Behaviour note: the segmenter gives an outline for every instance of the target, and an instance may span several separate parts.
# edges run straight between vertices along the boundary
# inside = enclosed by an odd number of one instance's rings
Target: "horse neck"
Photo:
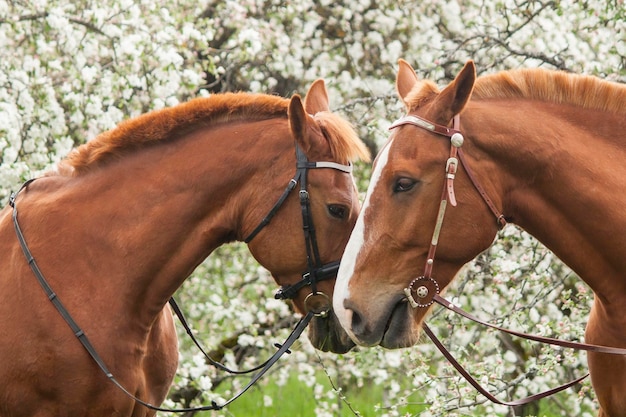
[[[608,298],[620,288],[622,294],[626,292],[626,261],[622,248],[626,247],[626,234],[614,232],[626,229],[626,217],[623,209],[626,205],[626,196],[620,191],[626,189],[626,169],[622,163],[626,158],[626,149],[623,145],[626,119],[623,114],[614,114],[562,105],[519,101],[479,102],[471,106],[461,120],[470,144],[465,151],[474,161],[470,163],[485,174],[479,176],[488,182],[488,194],[497,198],[505,216],[537,238],[575,271],[599,294]]]
[[[77,277],[103,283],[93,297],[104,303],[117,302],[120,309],[132,309],[148,322],[157,315],[169,298],[185,279],[217,246],[240,237],[241,224],[247,205],[254,206],[256,196],[281,178],[270,178],[264,172],[272,162],[275,169],[294,164],[293,143],[285,139],[289,136],[286,121],[239,124],[236,129],[224,127],[194,133],[173,142],[149,147],[85,175],[65,180],[63,188],[43,201],[40,207],[47,209],[47,232],[53,235],[61,230],[74,230],[72,239],[61,238],[66,244],[56,248],[55,256],[61,259],[77,258],[79,253],[87,257],[86,261],[75,262],[72,270],[65,273],[65,277]],[[269,126],[272,134],[261,138],[255,132]],[[59,206],[70,207],[72,216],[65,215]],[[43,246],[49,246],[53,239],[47,238]],[[49,177],[49,181],[60,181],[60,177]],[[53,219],[51,213],[61,214]]]

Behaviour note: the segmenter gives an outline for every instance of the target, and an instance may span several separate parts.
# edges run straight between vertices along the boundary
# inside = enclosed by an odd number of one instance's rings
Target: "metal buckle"
[[[447,178],[454,179],[456,173],[458,169],[458,159],[455,157],[449,157],[446,163],[446,170]]]
[[[301,203],[305,203],[309,201],[309,195],[307,190],[305,189],[301,189],[299,193]]]
[[[304,305],[307,312],[311,312],[317,317],[321,317],[323,318],[327,316],[329,311],[332,309],[332,302],[328,296],[322,292],[317,292],[308,294],[304,301]]]

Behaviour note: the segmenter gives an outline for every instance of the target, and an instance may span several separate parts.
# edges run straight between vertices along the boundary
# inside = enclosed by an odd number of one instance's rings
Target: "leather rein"
[[[448,204],[456,206],[456,199],[454,191],[454,180],[460,163],[464,168],[469,179],[495,217],[498,228],[504,227],[507,223],[505,216],[501,213],[485,191],[468,165],[461,148],[465,139],[460,131],[460,115],[453,116],[452,128],[438,124],[414,115],[407,115],[394,122],[388,129],[391,130],[403,125],[412,125],[450,139],[451,144],[449,157],[446,163],[445,179],[437,217],[424,269],[423,275],[412,280],[408,287],[404,289],[407,299],[412,308],[425,308],[436,303],[451,311],[477,323],[518,337],[547,344],[579,350],[620,355],[626,355],[626,349],[569,341],[523,333],[498,326],[480,319],[465,311],[439,295],[440,290],[438,282],[431,276],[441,229]],[[479,392],[494,403],[509,406],[517,406],[525,404],[547,397],[570,387],[585,379],[589,374],[584,375],[571,381],[552,389],[514,401],[501,401],[480,385],[464,368],[454,357],[427,325],[423,322],[423,328],[425,332],[444,356],[465,379]]]
[[[261,378],[284,353],[291,353],[289,348],[298,339],[314,316],[326,317],[331,308],[330,298],[324,293],[317,291],[316,282],[335,277],[339,266],[339,261],[322,264],[319,254],[307,188],[307,174],[309,169],[324,168],[336,169],[348,173],[352,173],[352,164],[344,165],[333,162],[310,162],[296,142],[296,173],[279,199],[261,222],[244,240],[247,244],[269,223],[295,186],[300,183],[299,195],[303,222],[303,227],[307,257],[307,271],[302,274],[302,279],[294,285],[282,287],[274,297],[278,299],[293,299],[299,290],[310,285],[312,291],[305,299],[306,314],[301,318],[283,344],[276,343],[277,351],[266,361],[252,369],[241,371],[232,370],[211,358],[197,340],[180,308],[173,297],[168,302],[194,343],[210,363],[217,368],[232,374],[245,374],[258,371],[244,387],[230,399],[220,405],[212,400],[211,405],[176,409],[160,407],[146,402],[138,398],[130,392],[115,378],[82,329],[75,321],[52,288],[38,266],[28,246],[18,221],[18,214],[16,200],[19,193],[28,187],[36,178],[26,181],[17,192],[11,194],[9,204],[12,208],[12,218],[16,234],[23,253],[33,273],[49,299],[93,360],[109,380],[127,396],[148,409],[164,412],[185,413],[223,409],[241,396]]]

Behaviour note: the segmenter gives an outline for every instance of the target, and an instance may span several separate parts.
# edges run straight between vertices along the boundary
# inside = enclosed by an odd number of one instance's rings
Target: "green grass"
[[[253,387],[226,409],[220,411],[206,412],[195,414],[200,417],[317,417],[315,410],[317,405],[313,389],[298,379],[297,375],[291,375],[285,385],[280,386],[272,382],[261,388]],[[336,402],[337,410],[332,417],[348,417],[355,416],[355,412],[364,417],[375,417],[384,413],[384,410],[377,409],[383,402],[384,387],[374,385],[367,385],[361,388],[353,388],[345,393],[346,401],[342,400],[340,394],[333,391],[327,376],[324,372],[319,372],[316,377],[318,383],[323,385],[325,393],[332,393],[331,400],[327,397],[327,402]],[[558,405],[559,401],[559,394],[551,399],[540,401],[537,408],[530,407],[531,414],[541,417],[562,417],[562,411]],[[420,399],[412,398],[413,404],[397,408],[401,415],[419,416],[428,406],[418,404]],[[480,407],[475,410],[463,410],[459,415],[476,416],[485,416]],[[272,404],[266,407],[263,400],[266,395],[272,399]]]
[[[228,416],[239,417],[316,417],[315,409],[317,405],[312,387],[307,386],[295,376],[290,376],[286,384],[282,386],[272,383],[262,388],[253,387],[224,411],[200,413],[197,416],[206,417]],[[375,406],[382,403],[383,390],[378,386],[369,385],[359,389],[353,389],[345,394],[347,403],[340,398],[340,394],[334,393],[334,401],[337,405],[338,412],[333,415],[337,417],[349,417],[355,415],[352,408],[364,417],[373,417],[379,415],[381,411],[376,411]],[[325,374],[321,371],[317,378],[318,383],[324,384],[325,392],[332,392],[332,387]],[[272,400],[272,405],[264,407],[264,396],[269,396]],[[418,413],[417,409],[413,406],[411,412]]]

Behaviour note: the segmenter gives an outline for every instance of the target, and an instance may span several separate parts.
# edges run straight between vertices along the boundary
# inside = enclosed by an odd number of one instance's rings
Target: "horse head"
[[[356,158],[369,159],[367,150],[348,123],[330,112],[327,92],[323,81],[319,80],[312,84],[303,101],[297,94],[290,100],[288,113],[290,130],[297,148],[298,170],[290,185],[295,191],[286,191],[284,203],[277,204],[270,211],[271,216],[279,212],[272,220],[248,238],[250,250],[257,260],[269,270],[278,284],[283,287],[276,298],[292,298],[297,311],[303,313],[313,310],[316,314],[309,327],[309,337],[314,346],[321,350],[343,353],[355,346],[340,325],[332,309],[332,298],[337,266],[357,217],[360,205],[352,171],[351,161]],[[268,207],[264,206],[250,216],[258,219]]]
[[[454,184],[458,197],[458,206],[441,214],[442,199],[449,206],[457,202],[447,198],[444,183],[449,172],[451,140],[432,130],[436,126],[447,132],[454,116],[462,112],[470,98],[476,76],[473,63],[469,62],[450,85],[440,91],[429,81],[420,82],[409,64],[401,60],[396,85],[399,96],[406,106],[408,122],[400,121],[393,125],[391,136],[377,157],[364,204],[342,260],[335,289],[334,309],[342,324],[356,343],[363,345],[380,345],[391,348],[407,347],[417,342],[423,321],[429,309],[430,302],[417,303],[418,307],[409,304],[407,292],[415,291],[414,282],[425,293],[417,295],[427,297],[446,288],[462,266],[491,244],[497,230],[491,214],[461,168],[454,167],[456,178]],[[434,240],[437,256],[431,248]]]

